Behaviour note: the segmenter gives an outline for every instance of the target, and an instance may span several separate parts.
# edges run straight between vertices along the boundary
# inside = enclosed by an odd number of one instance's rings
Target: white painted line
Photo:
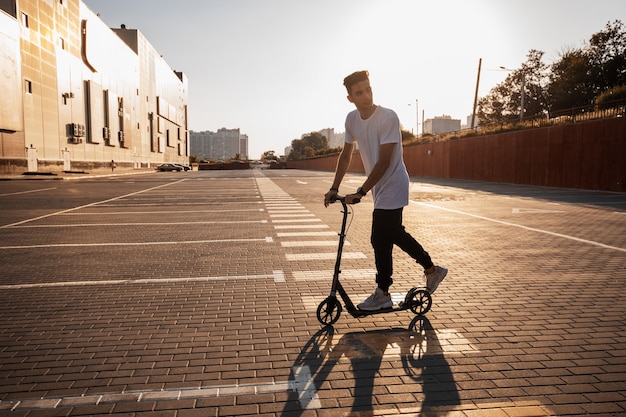
[[[521,208],[513,208],[512,211],[513,214],[517,214],[544,213],[564,213],[564,211],[558,210],[537,209]]]
[[[325,229],[330,227],[327,225],[322,225],[324,224],[320,225],[275,225],[274,228],[278,230],[289,229]]]
[[[333,270],[318,270],[316,271],[293,271],[292,274],[293,278],[297,281],[318,281],[322,279],[327,279],[332,280],[334,272]],[[367,269],[341,269],[341,278],[348,278],[357,279],[364,278],[374,278],[376,274],[376,270],[372,268]]]
[[[182,179],[181,180],[174,182],[160,185],[124,195],[105,200],[100,201],[64,210],[57,212],[51,213],[30,219],[28,219],[18,222],[1,226],[0,225],[0,229],[7,228],[42,219],[74,211],[85,208],[103,204],[109,202],[119,200],[128,197],[157,189],[168,186],[177,184],[186,180]]]
[[[49,187],[51,188],[46,188],[34,190],[17,192],[0,194],[0,196],[4,196],[17,195],[32,193],[44,191],[53,190],[57,188],[58,187]]]
[[[289,261],[294,261],[317,260],[324,260],[335,259],[337,255],[336,253],[306,253],[302,254],[286,254],[286,259]],[[368,257],[361,252],[344,252],[342,255],[342,259],[364,259]]]
[[[343,183],[361,183],[365,180],[362,178],[348,178],[344,179]],[[332,184],[333,182],[334,181],[328,180],[323,180],[324,182]]]
[[[211,240],[187,241],[174,241],[152,242],[121,242],[99,243],[77,243],[55,244],[24,245],[22,246],[0,246],[0,249],[20,249],[43,248],[66,247],[95,247],[118,246],[139,246],[162,245],[200,244],[222,243],[239,242],[256,242],[263,241],[267,243],[272,243],[274,238],[268,237],[255,239],[233,239]]]
[[[275,218],[279,218],[277,217],[284,218],[300,218],[311,217],[315,217],[315,215],[313,214],[270,214],[270,217]]]
[[[292,391],[296,391],[296,381],[255,384],[246,384],[200,387],[194,387],[164,390],[127,391],[116,393],[97,394],[48,398],[46,399],[38,398],[4,401],[2,402],[12,406],[11,411],[22,411],[32,409],[42,410],[63,407],[91,406],[111,402],[119,403],[166,401],[176,401],[186,399],[196,399],[226,397],[234,397],[248,395],[257,395],[267,393],[278,393]],[[311,384],[304,384],[310,392]],[[300,377],[300,384],[306,382]]]
[[[155,284],[185,282],[206,282],[215,281],[238,280],[272,279],[276,282],[284,282],[285,277],[283,271],[277,270],[270,274],[234,276],[192,277],[153,279],[143,279],[131,280],[127,279],[121,280],[80,281],[55,282],[5,285],[0,285],[0,289],[6,290],[13,289],[41,288],[48,287],[61,287],[84,286],[109,285],[134,284]]]
[[[247,212],[251,211],[256,212],[263,212],[266,210],[263,208],[252,208],[250,209],[236,209],[232,210],[228,209],[222,210],[183,210],[161,211],[134,211],[112,212],[102,212],[104,211],[81,213],[64,213],[59,215],[68,216],[100,216],[107,215],[105,216],[116,215],[134,215],[157,214],[170,214],[193,213],[193,214],[200,213],[220,213],[227,212],[225,213],[236,212]]]
[[[245,384],[226,386],[195,387],[165,390],[128,391],[117,393],[59,397],[47,399],[35,398],[36,399],[9,400],[2,402],[11,406],[10,411],[45,410],[95,405],[110,398],[121,398],[115,404],[162,401],[177,401],[183,399],[201,399],[291,392],[298,391],[300,400],[300,385],[309,390],[301,392],[307,394],[305,398],[299,401],[303,409],[321,409],[321,403],[316,393],[313,395],[314,379],[309,367],[310,383],[305,380],[306,370],[298,370],[300,381],[292,381],[256,384]],[[517,401],[482,402],[478,405],[466,404],[444,407],[442,413],[447,414],[457,411],[462,414],[467,411],[485,414],[503,415],[503,409],[523,411],[524,415],[541,416],[548,416],[552,415],[549,409],[540,402],[531,400],[525,401]],[[398,406],[391,411],[396,415],[416,415],[416,409],[414,405],[404,406]],[[389,409],[377,406],[372,411],[371,415],[390,415]]]
[[[549,235],[566,239],[595,246],[618,251],[626,252],[626,248],[622,248],[603,244],[598,242],[588,240],[562,234],[525,226],[509,222],[493,219],[486,217],[451,209],[421,202],[418,202],[411,200],[411,203],[450,212],[475,218],[491,222],[508,226],[520,228],[526,230]]]
[[[280,270],[275,270],[277,271],[273,271],[274,278],[274,282],[279,283],[285,283],[286,281],[284,272]]]
[[[181,203],[176,201],[172,202],[144,203],[139,203],[133,202],[136,200],[129,200],[129,203],[119,204],[99,204],[98,207],[112,208],[113,207],[117,208],[124,207],[134,208],[135,207],[157,207],[173,206],[180,207]],[[226,201],[222,200],[221,202],[207,201],[197,201],[197,198],[196,201],[191,201],[183,203],[182,205],[186,206],[191,206],[202,205],[203,207],[207,206],[216,205],[224,205]],[[244,204],[262,204],[259,202],[248,202],[228,201],[228,203],[241,205]]]
[[[331,241],[284,241],[280,243],[284,247],[316,247],[333,246],[337,246],[339,242]],[[349,246],[350,244],[347,240],[344,243],[345,246]]]
[[[289,214],[306,213],[310,213],[310,211],[305,209],[289,210],[275,210],[268,208],[267,212],[271,215],[270,216],[282,214]]]
[[[321,219],[317,218],[308,218],[304,219],[272,219],[272,223],[288,223],[307,222],[321,222]]]
[[[277,233],[278,238],[279,237],[317,237],[334,236],[338,236],[338,233],[330,231],[331,232],[283,232]]]
[[[320,409],[321,405],[310,369],[308,365],[302,366],[293,366],[292,370],[294,377],[293,389],[298,394],[298,398],[302,408],[306,410],[313,409]]]
[[[256,223],[266,224],[268,220],[258,220],[254,221],[205,221],[183,222],[145,222],[105,223],[93,223],[71,224],[58,224],[36,225],[21,225],[10,227],[11,229],[24,228],[59,228],[82,227],[99,227],[120,226],[124,227],[127,226],[161,226],[184,225],[211,224],[215,225],[224,224],[233,224]]]

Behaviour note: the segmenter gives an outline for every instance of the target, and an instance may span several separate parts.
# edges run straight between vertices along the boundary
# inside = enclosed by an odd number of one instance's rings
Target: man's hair
[[[369,73],[366,69],[362,71],[357,71],[351,74],[344,78],[343,85],[346,87],[348,94],[351,94],[351,89],[353,85],[359,82],[364,81],[369,79]]]

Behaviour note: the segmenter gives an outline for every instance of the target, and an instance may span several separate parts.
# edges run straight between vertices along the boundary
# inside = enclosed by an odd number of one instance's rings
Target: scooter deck
[[[378,314],[382,314],[391,312],[395,312],[404,311],[409,309],[409,305],[403,305],[406,303],[402,303],[402,305],[397,305],[393,307],[382,309],[371,311],[356,309],[346,309],[348,313],[352,316],[356,318],[361,317]]]

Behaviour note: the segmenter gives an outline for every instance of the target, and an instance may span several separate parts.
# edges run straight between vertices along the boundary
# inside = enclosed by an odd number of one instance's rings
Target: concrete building
[[[343,147],[345,143],[345,132],[341,132],[339,133],[333,133],[332,139],[329,142],[329,148],[339,148],[337,147],[343,148]]]
[[[225,160],[232,159],[237,157],[241,160],[248,160],[248,136],[240,133],[240,129],[232,129],[220,128],[217,132],[207,131],[196,132],[191,130],[190,135],[190,154],[197,157],[202,160]]]
[[[438,134],[460,130],[461,126],[461,119],[452,119],[451,116],[444,115],[442,116],[438,116],[433,119],[425,119],[423,126],[423,134]]]
[[[326,137],[328,141],[328,148],[336,148],[340,147],[343,148],[345,140],[345,132],[335,133],[334,128],[328,128],[317,131]]]
[[[471,114],[467,116],[466,120],[466,124],[461,126],[462,129],[470,129],[478,127],[480,121],[477,115],[471,115]],[[472,127],[472,124],[472,118],[474,118],[474,123]]]
[[[0,72],[3,76],[0,100],[0,172],[80,170],[104,167],[114,160],[118,166],[146,167],[163,162],[188,162],[188,124],[187,120],[188,80],[182,72],[173,71],[139,30],[126,28],[111,29],[80,0],[0,0]]]

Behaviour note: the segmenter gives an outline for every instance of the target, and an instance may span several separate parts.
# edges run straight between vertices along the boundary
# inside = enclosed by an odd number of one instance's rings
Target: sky
[[[189,80],[188,116],[190,130],[198,131],[239,128],[249,139],[249,156],[254,160],[270,149],[280,156],[293,139],[300,139],[303,134],[334,127],[336,133],[343,132],[346,113],[354,109],[342,84],[344,76],[358,70],[368,69],[376,104],[395,110],[404,129],[415,131],[422,128],[422,120],[447,115],[465,122],[472,112],[479,62],[482,58],[479,98],[509,75],[499,67],[519,69],[532,49],[543,51],[545,64],[557,61],[563,51],[584,46],[591,36],[616,19],[626,23],[626,2],[622,0],[523,0],[245,0],[83,0],[109,27],[139,29],[172,69],[184,72]]]

